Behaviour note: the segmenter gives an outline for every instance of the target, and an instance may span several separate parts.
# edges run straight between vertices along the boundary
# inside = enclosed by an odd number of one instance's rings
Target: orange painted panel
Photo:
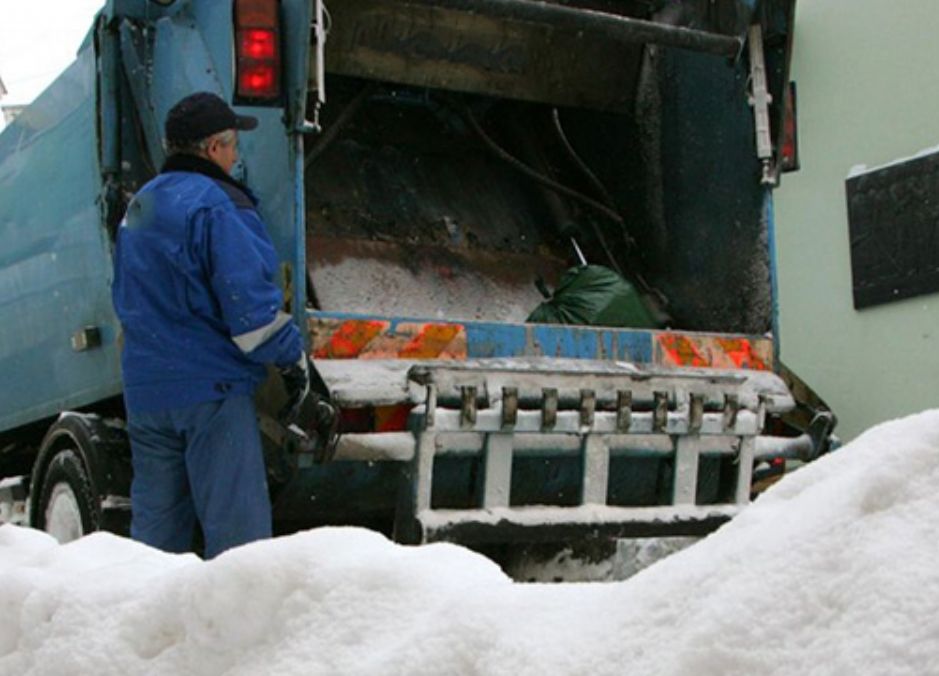
[[[341,323],[329,333],[316,335],[314,342],[314,357],[322,359],[339,359],[358,358],[375,337],[388,328],[389,322],[373,320],[346,320]]]
[[[773,354],[771,341],[764,339],[754,339],[738,337],[699,336],[671,333],[662,333],[657,336],[656,356],[659,363],[675,366],[732,369],[768,370],[772,368]]]
[[[313,357],[321,359],[467,359],[467,343],[465,327],[457,324],[412,323],[401,322],[392,329],[391,322],[375,320],[353,320],[317,319],[309,321],[313,347]]]
[[[400,358],[419,359],[429,359],[438,358],[463,329],[461,325],[445,324],[427,324],[405,345],[401,349],[399,353]]]

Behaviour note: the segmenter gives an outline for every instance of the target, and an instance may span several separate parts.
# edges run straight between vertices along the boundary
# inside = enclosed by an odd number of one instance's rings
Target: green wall
[[[939,293],[857,311],[853,307],[845,186],[845,179],[855,165],[875,166],[906,157],[939,144],[939,2],[934,0],[798,0],[792,78],[797,82],[801,171],[784,175],[776,200],[782,358],[827,400],[840,419],[838,434],[848,440],[874,423],[939,406]]]

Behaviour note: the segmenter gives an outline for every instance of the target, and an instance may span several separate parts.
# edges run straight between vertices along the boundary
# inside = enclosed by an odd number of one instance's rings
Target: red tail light
[[[790,82],[786,90],[783,126],[783,141],[781,151],[781,170],[785,172],[798,170],[800,167],[798,149],[798,138],[796,92],[795,82]]]
[[[278,14],[279,5],[277,0],[235,0],[236,60],[236,96],[241,99],[268,101],[278,99],[281,93],[281,65],[279,23]]]

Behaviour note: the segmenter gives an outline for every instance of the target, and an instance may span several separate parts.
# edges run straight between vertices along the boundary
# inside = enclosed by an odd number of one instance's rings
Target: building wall
[[[878,166],[939,145],[939,4],[934,0],[798,0],[792,78],[797,82],[801,171],[785,175],[776,197],[782,359],[816,389],[840,417],[839,434],[848,440],[874,423],[939,406],[939,293],[856,311],[853,304],[845,180],[854,165]]]

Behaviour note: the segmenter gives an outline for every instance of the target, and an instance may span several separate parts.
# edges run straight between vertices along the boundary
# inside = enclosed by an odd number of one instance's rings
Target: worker
[[[197,521],[203,533],[205,558],[211,558],[232,547],[272,535],[271,508],[253,395],[271,363],[281,372],[288,399],[280,416],[286,426],[295,420],[310,388],[309,363],[298,326],[283,310],[283,294],[275,282],[279,262],[250,190],[230,175],[238,159],[237,134],[257,128],[257,118],[236,114],[220,97],[204,91],[183,98],[169,112],[164,123],[167,159],[160,173],[133,196],[118,232],[112,299],[123,330],[122,369],[133,465],[131,537],[168,552],[190,552]],[[335,410],[324,400],[319,427],[334,434]]]

